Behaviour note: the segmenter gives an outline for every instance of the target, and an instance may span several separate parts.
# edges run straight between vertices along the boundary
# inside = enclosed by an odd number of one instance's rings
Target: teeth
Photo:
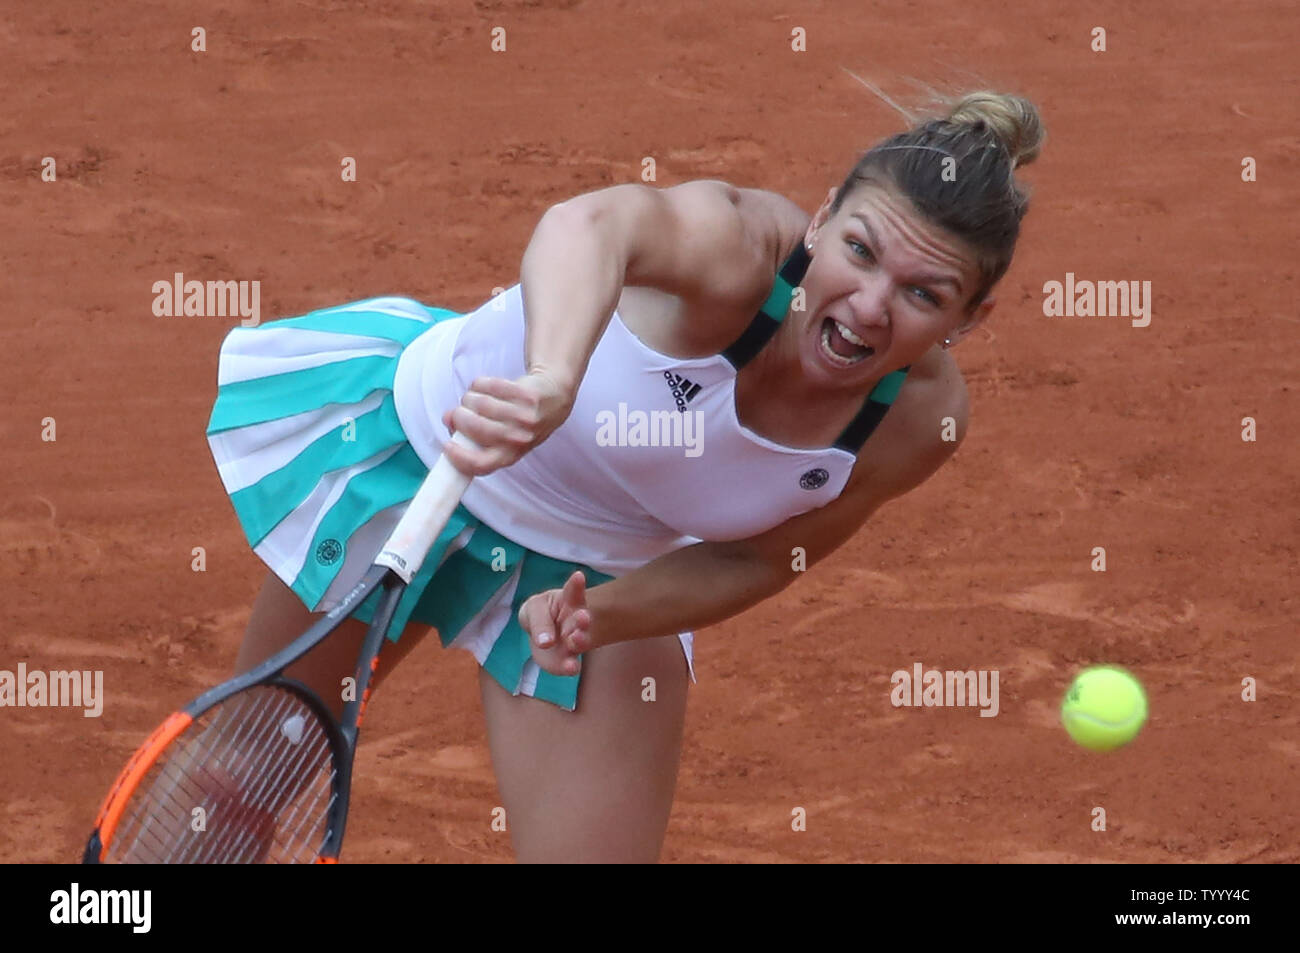
[[[836,320],[832,319],[836,328],[842,337],[854,344],[858,346],[866,346],[865,342],[845,326]]]
[[[851,358],[845,358],[836,353],[831,346],[830,341],[831,329],[824,326],[822,330],[821,340],[824,353],[835,363],[845,367],[852,366],[870,356],[874,353],[874,349],[867,347],[865,351]],[[842,329],[841,325],[832,319],[832,321],[837,327]]]

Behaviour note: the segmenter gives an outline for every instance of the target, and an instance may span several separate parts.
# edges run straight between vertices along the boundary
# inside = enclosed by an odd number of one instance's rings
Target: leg
[[[686,706],[688,672],[678,638],[671,636],[608,645],[585,654],[577,710],[571,713],[538,699],[511,695],[480,669],[480,680],[492,758],[517,859],[521,862],[656,862],[661,848],[674,795]],[[656,680],[656,701],[642,701],[642,680],[649,675]]]
[[[263,661],[301,635],[323,614],[310,612],[293,591],[269,571],[257,597],[235,665],[235,673],[242,673]],[[287,670],[286,674],[303,682],[321,697],[338,717],[343,710],[342,678],[351,675],[367,628],[366,624],[357,619],[347,619],[332,635]],[[427,625],[408,624],[398,642],[385,641],[372,685],[376,689],[384,677],[432,630]]]

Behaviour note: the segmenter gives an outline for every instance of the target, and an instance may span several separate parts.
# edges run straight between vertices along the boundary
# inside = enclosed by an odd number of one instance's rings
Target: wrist
[[[586,607],[589,617],[588,636],[590,640],[590,651],[618,640],[610,637],[611,631],[609,610],[599,592],[601,586],[587,590],[587,598]]]
[[[567,374],[555,367],[537,362],[530,362],[525,372],[529,375],[536,376],[550,382],[555,393],[564,399],[566,404],[571,404],[576,396],[579,381],[577,375]]]

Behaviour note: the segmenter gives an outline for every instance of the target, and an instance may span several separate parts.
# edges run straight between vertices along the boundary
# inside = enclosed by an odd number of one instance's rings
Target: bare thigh
[[[269,572],[257,597],[235,664],[235,673],[241,673],[257,665],[302,634],[324,614],[309,611],[293,591],[273,573]],[[351,617],[344,621],[338,629],[306,656],[288,668],[286,674],[303,682],[314,691],[340,716],[343,708],[343,679],[352,674],[368,625]],[[408,624],[398,642],[385,641],[372,685],[376,687],[404,656],[431,631],[430,627],[419,624]]]
[[[574,713],[528,696],[513,696],[480,669],[480,682],[493,762],[517,859],[521,862],[657,862],[665,834],[676,785],[686,705],[688,674],[682,648],[676,636],[607,645],[585,654],[577,709]],[[654,677],[656,701],[643,701],[643,679]]]

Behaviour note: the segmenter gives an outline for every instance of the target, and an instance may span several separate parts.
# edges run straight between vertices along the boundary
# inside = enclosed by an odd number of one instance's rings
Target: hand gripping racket
[[[344,833],[355,747],[379,653],[401,597],[471,481],[440,456],[364,577],[339,603],[295,641],[253,669],[210,690],[167,718],[131,757],[105,798],[83,856],[84,863],[337,863]],[[356,663],[354,695],[345,705],[340,722],[309,687],[284,675],[284,670],[329,636],[377,589],[382,591]],[[475,445],[459,432],[452,438],[466,447]]]

